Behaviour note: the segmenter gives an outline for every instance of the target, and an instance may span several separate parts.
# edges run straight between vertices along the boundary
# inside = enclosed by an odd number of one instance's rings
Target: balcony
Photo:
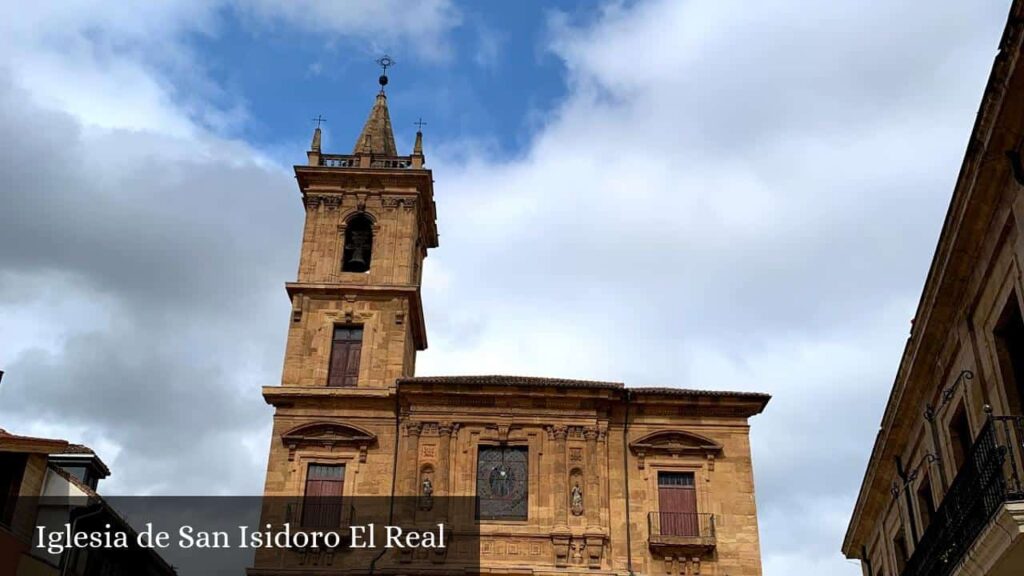
[[[362,157],[358,155],[346,155],[324,154],[320,156],[320,165],[326,167],[347,168],[368,167],[373,168],[406,169],[413,167],[412,158],[408,156],[390,157],[367,157],[368,165],[361,164]]]
[[[670,548],[690,552],[710,552],[716,547],[715,524],[714,514],[662,512],[649,512],[648,519],[649,546],[653,549],[665,549]]]
[[[1014,513],[1006,505],[1011,502],[1024,500],[1024,490],[1022,468],[1024,453],[1024,416],[989,416],[930,524],[918,543],[901,576],[951,576],[971,549],[979,549],[976,543],[1000,512],[1008,512],[1012,524]],[[977,562],[981,561],[995,567],[1011,553],[1020,554],[1024,543],[1021,538],[1013,536],[1009,538],[993,536],[993,542],[986,542],[984,555],[971,553],[971,558]],[[1010,533],[1003,529],[994,532]]]

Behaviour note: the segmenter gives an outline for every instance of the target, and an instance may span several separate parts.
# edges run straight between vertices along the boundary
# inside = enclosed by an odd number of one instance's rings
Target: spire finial
[[[396,61],[386,54],[375,61],[382,69],[382,73],[378,80],[381,87],[381,93],[383,93],[385,87],[388,83],[387,70],[388,67],[395,65]]]
[[[423,122],[421,116],[415,123],[414,121],[414,125],[417,125],[418,129],[417,131],[420,132],[422,131],[422,126],[428,125],[427,124],[424,120]]]
[[[324,118],[319,113],[317,117],[312,119],[316,124],[313,137],[311,144],[311,151],[316,152],[321,152],[321,128],[320,126],[322,122],[326,122],[326,118]]]

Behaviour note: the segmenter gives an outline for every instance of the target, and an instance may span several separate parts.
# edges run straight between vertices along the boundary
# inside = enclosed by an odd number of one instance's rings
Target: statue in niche
[[[570,506],[571,512],[574,516],[578,516],[582,515],[584,510],[583,503],[583,493],[578,482],[572,487],[570,498]]]
[[[433,488],[431,479],[429,475],[424,475],[421,484],[420,510],[428,510],[432,509],[432,500]]]

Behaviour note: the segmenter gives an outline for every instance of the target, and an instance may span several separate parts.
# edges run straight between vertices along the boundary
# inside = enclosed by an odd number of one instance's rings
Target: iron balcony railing
[[[672,512],[649,512],[648,521],[650,540],[651,545],[664,544],[674,544],[690,542],[706,545],[713,544],[715,537],[715,519],[713,514],[686,513]]]
[[[995,513],[1005,502],[1024,499],[1022,467],[1024,452],[1024,416],[993,416],[989,415],[955,478],[900,576],[949,576],[973,545],[975,540],[988,524]]]

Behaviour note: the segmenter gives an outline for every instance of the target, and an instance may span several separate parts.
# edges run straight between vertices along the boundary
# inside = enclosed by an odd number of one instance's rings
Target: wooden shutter
[[[658,474],[659,494],[659,523],[661,535],[688,536],[699,537],[696,494],[694,483],[694,475],[690,473],[662,472]]]
[[[354,327],[336,326],[334,332],[328,378],[328,385],[333,387],[356,386],[358,381],[360,362],[362,337],[363,331],[361,327]]]
[[[325,528],[339,528],[341,523],[342,501],[345,469],[344,465],[332,465],[310,464],[308,469],[304,499],[302,525],[306,527]]]

